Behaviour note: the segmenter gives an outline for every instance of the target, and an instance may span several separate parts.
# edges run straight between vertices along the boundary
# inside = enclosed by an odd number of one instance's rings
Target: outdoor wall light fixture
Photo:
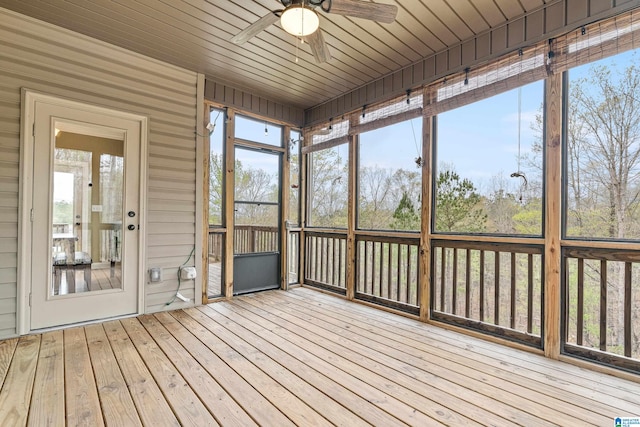
[[[319,26],[319,18],[316,12],[312,9],[304,5],[304,0],[294,0],[291,5],[287,6],[282,13],[280,19],[282,28],[288,33],[297,37],[302,37],[307,36],[315,32]]]

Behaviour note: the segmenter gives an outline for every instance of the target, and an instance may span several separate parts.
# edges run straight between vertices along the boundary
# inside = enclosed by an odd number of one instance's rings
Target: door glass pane
[[[234,242],[235,254],[241,254],[261,252],[279,252],[279,222],[280,208],[279,204],[280,184],[279,174],[280,164],[280,155],[239,148],[236,148],[235,183],[235,225]]]
[[[51,296],[110,289],[121,289],[122,269],[121,264],[124,161],[124,141],[69,132],[57,131],[54,156],[52,223],[52,249],[53,275],[50,290]]]

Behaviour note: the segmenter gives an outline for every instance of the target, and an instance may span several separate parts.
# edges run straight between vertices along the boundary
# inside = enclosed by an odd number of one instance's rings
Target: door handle
[[[127,226],[128,230],[133,230],[131,231],[135,230],[136,226],[135,228],[135,225],[131,224]]]

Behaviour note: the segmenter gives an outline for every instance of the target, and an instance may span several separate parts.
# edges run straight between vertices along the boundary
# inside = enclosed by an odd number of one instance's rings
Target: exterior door
[[[280,218],[281,214],[280,201],[280,174],[282,153],[263,149],[259,150],[236,147],[235,152],[236,165],[235,188],[234,253],[234,294],[239,294],[270,289],[280,288]]]
[[[30,329],[32,330],[137,313],[139,309],[139,291],[140,153],[144,121],[109,111],[90,111],[72,103],[44,101],[36,101],[34,109],[33,168],[32,212],[31,219]]]

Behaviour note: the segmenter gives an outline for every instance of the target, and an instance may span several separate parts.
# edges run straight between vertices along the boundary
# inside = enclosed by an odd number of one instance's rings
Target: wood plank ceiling
[[[307,44],[297,46],[296,38],[285,32],[278,22],[243,45],[235,45],[230,40],[234,35],[272,10],[283,9],[279,0],[63,0],[0,0],[0,6],[203,74],[216,81],[288,105],[306,109],[319,104],[468,39],[542,7],[547,0],[375,0],[380,3],[397,4],[398,16],[393,24],[385,24],[320,12],[320,24],[333,58],[326,63],[316,64]]]

